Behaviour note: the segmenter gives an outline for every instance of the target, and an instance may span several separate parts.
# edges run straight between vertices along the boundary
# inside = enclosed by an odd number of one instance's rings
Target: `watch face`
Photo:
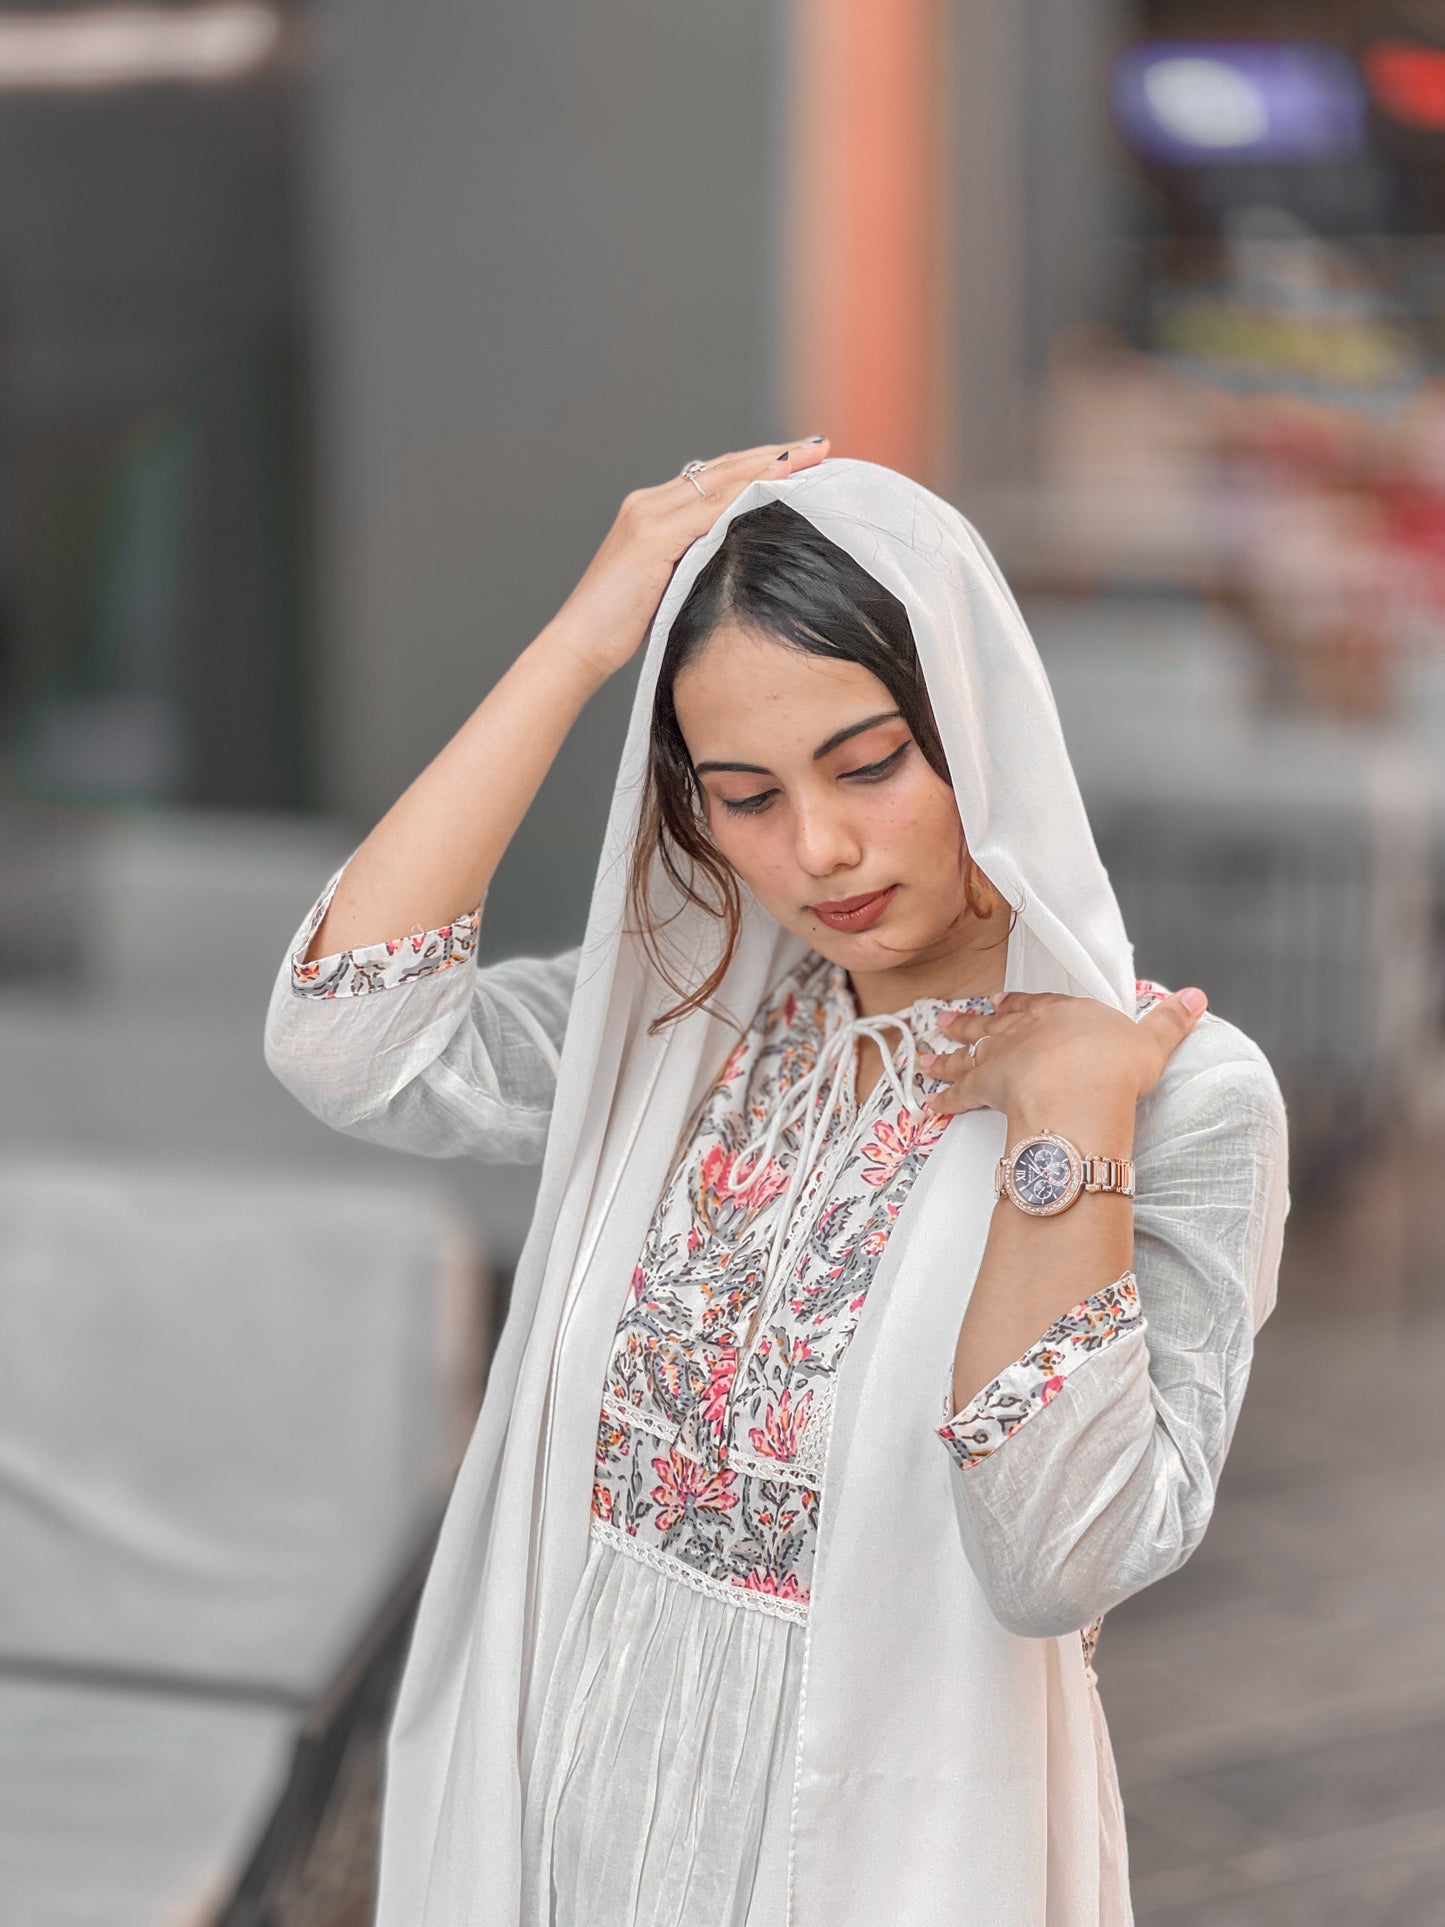
[[[1025,1208],[1045,1211],[1067,1200],[1077,1185],[1072,1157],[1064,1145],[1049,1141],[1037,1141],[1024,1147],[1012,1162],[1013,1187],[1019,1201]]]

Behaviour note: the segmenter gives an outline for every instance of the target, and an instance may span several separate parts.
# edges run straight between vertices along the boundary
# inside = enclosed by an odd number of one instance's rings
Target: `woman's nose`
[[[799,807],[796,813],[796,855],[801,868],[811,876],[824,880],[840,871],[856,868],[862,856],[861,844],[842,813],[819,807]]]

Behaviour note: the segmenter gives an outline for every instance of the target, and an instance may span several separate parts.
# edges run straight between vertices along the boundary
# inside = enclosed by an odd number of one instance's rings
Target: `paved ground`
[[[1439,1362],[1445,1353],[1445,1192],[1439,1185],[1445,1128],[1416,1148],[1390,1147],[1344,1201],[1298,1206],[1290,1224],[1278,1306],[1258,1340],[1254,1370],[1209,1534],[1186,1568],[1108,1616],[1095,1659],[1124,1789],[1138,1927],[1441,1927],[1445,1917],[1445,1444]]]

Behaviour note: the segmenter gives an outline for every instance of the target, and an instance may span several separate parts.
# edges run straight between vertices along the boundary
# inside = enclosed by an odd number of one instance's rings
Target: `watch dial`
[[[1015,1189],[1022,1201],[1031,1206],[1045,1206],[1057,1203],[1068,1194],[1071,1180],[1071,1161],[1063,1146],[1051,1143],[1039,1143],[1028,1147],[1015,1159],[1012,1169]]]

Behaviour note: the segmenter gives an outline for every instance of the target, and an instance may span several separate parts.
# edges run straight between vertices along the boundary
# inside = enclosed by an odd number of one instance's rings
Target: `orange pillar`
[[[785,419],[794,433],[828,432],[834,453],[879,461],[930,484],[945,460],[943,210],[941,122],[945,65],[943,0],[794,0],[785,245],[783,348]]]

